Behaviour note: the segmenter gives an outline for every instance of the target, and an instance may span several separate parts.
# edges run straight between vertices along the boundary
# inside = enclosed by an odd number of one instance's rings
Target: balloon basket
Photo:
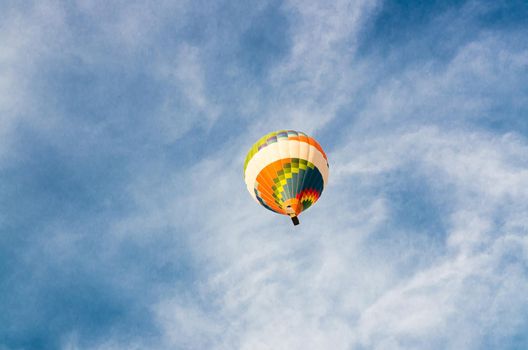
[[[300,224],[299,220],[297,216],[292,216],[291,218],[293,223],[295,226]]]

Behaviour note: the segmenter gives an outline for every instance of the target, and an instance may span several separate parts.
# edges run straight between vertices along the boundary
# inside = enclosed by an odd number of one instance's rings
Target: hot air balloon
[[[298,216],[318,200],[328,180],[329,166],[326,154],[316,140],[301,132],[290,130],[282,130],[266,134],[252,146],[246,157],[244,165],[244,175],[247,188],[254,199],[267,209],[277,213],[289,216],[295,225],[299,224]]]

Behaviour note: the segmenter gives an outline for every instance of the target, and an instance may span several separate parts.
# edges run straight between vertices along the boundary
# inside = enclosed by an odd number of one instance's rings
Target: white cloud
[[[40,63],[48,59],[53,52],[61,47],[64,24],[64,13],[60,6],[46,2],[42,2],[32,7],[20,9],[16,8],[6,9],[6,13],[2,14],[3,20],[0,32],[0,162],[4,157],[17,158],[12,153],[12,146],[14,131],[19,124],[24,121],[42,128],[47,128],[55,122],[54,116],[39,114],[39,106],[34,104],[35,97],[33,85],[37,83],[34,79],[35,74],[38,73]]]
[[[506,72],[510,81],[519,82],[515,74],[525,66],[524,51],[509,52],[497,37],[488,36],[464,46],[445,68],[431,71],[429,66],[412,67],[381,82],[378,90],[359,113],[361,123],[348,129],[353,135],[329,154],[332,165],[331,182],[319,203],[300,218],[303,223],[293,231],[287,219],[271,214],[252,202],[243,185],[241,171],[242,147],[252,135],[241,135],[223,150],[214,150],[210,158],[198,162],[184,172],[166,176],[162,190],[152,191],[159,178],[139,177],[141,186],[131,185],[138,205],[146,210],[129,225],[166,226],[185,233],[193,257],[201,268],[197,298],[177,299],[168,291],[153,308],[163,329],[167,344],[191,347],[231,348],[252,349],[346,349],[350,348],[397,349],[447,348],[454,349],[477,349],[489,343],[497,344],[522,331],[526,324],[528,280],[526,275],[528,179],[526,157],[528,146],[524,137],[514,133],[499,135],[454,123],[458,117],[477,116],[495,102],[488,97],[472,93],[480,82],[498,83],[502,92],[509,89],[499,78]],[[329,13],[302,8],[298,30],[294,35],[294,49],[283,65],[273,71],[272,82],[278,86],[300,88],[291,106],[279,100],[272,112],[282,111],[311,130],[326,124],[341,103],[349,100],[354,87],[346,86],[352,77],[365,77],[370,68],[368,64],[355,70],[341,56],[340,40],[354,36],[361,19],[348,21],[343,3]],[[445,232],[433,232],[441,239],[434,240],[429,230],[412,232],[391,225],[392,200],[383,192],[389,174],[401,171],[403,176],[423,174],[422,186],[432,187],[430,196],[443,198]],[[191,63],[190,73],[176,70],[175,78],[190,82],[186,95],[198,110],[207,104],[200,81],[196,82]],[[410,123],[392,128],[384,126],[365,132],[371,125],[400,119]],[[337,96],[312,108],[326,89],[335,89]],[[183,51],[192,63],[196,61],[197,50],[187,47]],[[323,110],[329,111],[329,116],[319,119]],[[366,5],[365,16],[375,9]],[[295,81],[288,86],[290,74]]]
[[[151,49],[150,45],[156,41],[157,37],[167,23],[178,28],[183,23],[182,16],[189,5],[189,1],[158,1],[154,4],[149,2],[109,1],[94,0],[96,1],[76,0],[76,8],[83,16],[87,16],[95,26],[89,29],[96,33],[97,41],[109,43],[130,54],[139,51]]]
[[[277,98],[262,120],[221,148],[212,149],[209,157],[184,168],[160,158],[137,170],[127,186],[135,211],[111,221],[102,261],[110,260],[123,242],[147,243],[173,234],[185,242],[196,275],[185,294],[180,287],[158,285],[150,309],[163,335],[159,343],[166,347],[267,349],[428,348],[473,349],[522,333],[526,326],[528,280],[525,269],[527,261],[528,145],[524,137],[515,133],[497,134],[469,128],[467,123],[456,124],[459,119],[478,119],[499,101],[492,93],[515,94],[517,106],[526,106],[526,97],[515,89],[525,82],[520,76],[528,62],[525,49],[511,49],[497,36],[488,33],[461,47],[446,66],[439,67],[433,62],[413,65],[380,81],[377,89],[358,112],[360,123],[342,129],[352,135],[330,152],[331,180],[320,202],[301,217],[302,224],[294,229],[286,218],[267,212],[252,201],[244,186],[241,165],[248,139],[284,121],[310,133],[328,124],[342,105],[349,103],[380,62],[356,62],[355,51],[360,28],[379,6],[374,2],[288,3],[282,9],[292,16],[293,49],[281,63],[271,69],[269,81]],[[0,157],[19,118],[39,114],[25,101],[32,101],[31,78],[42,60],[53,57],[53,49],[60,46],[65,25],[60,7],[39,5],[26,16],[15,13],[1,31],[0,111],[2,115]],[[210,99],[206,80],[207,49],[182,42],[168,56],[156,56],[147,73],[168,84],[165,110],[152,122],[162,125],[166,143],[174,141],[196,126],[209,128],[225,106]],[[393,217],[394,204],[384,190],[389,173],[403,177],[420,173],[419,187],[432,187],[431,197],[443,199],[445,228],[433,236],[429,229],[412,230],[399,227]],[[156,36],[160,10],[137,5],[103,19],[101,26],[106,40],[133,52]],[[64,233],[50,238],[47,255],[69,251],[78,244],[77,237]],[[79,2],[86,13],[97,18],[104,3]],[[64,348],[79,348],[79,335],[75,332],[63,339]],[[181,260],[181,250],[169,250],[159,260],[165,262]],[[98,346],[102,349],[123,348],[118,335]],[[39,45],[49,35],[59,36],[54,46]],[[171,101],[172,94],[180,96],[185,108],[178,109]],[[143,344],[130,344],[126,347],[143,348]],[[83,52],[83,48],[69,47],[73,52]]]
[[[215,172],[221,161],[202,163],[192,170],[197,176],[190,192],[199,191],[213,203],[221,203],[226,193],[230,193],[230,201],[207,209],[206,201],[189,197],[184,201],[187,211],[207,218],[207,223],[194,223],[191,240],[195,255],[207,260],[209,277],[200,284],[228,328],[222,335],[241,348],[347,348],[351,346],[407,348],[439,347],[472,349],[480,346],[482,331],[497,339],[519,331],[522,325],[523,295],[528,283],[519,262],[507,262],[513,248],[525,262],[526,227],[513,234],[505,225],[493,223],[498,218],[508,223],[522,221],[524,217],[518,206],[526,208],[528,176],[521,166],[527,145],[521,140],[510,135],[497,136],[459,131],[445,132],[436,128],[426,127],[415,132],[385,134],[373,139],[356,140],[339,153],[332,154],[338,175],[333,181],[337,189],[353,178],[361,188],[365,178],[383,185],[383,173],[403,167],[411,159],[420,171],[425,172],[439,190],[452,193],[451,216],[445,218],[449,227],[445,234],[446,254],[435,257],[409,274],[394,267],[418,255],[421,260],[426,258],[420,246],[412,247],[412,241],[395,248],[368,238],[384,227],[386,206],[392,205],[380,193],[372,192],[369,187],[358,190],[362,201],[372,203],[370,209],[354,210],[356,199],[347,194],[330,196],[326,192],[319,204],[304,215],[308,223],[292,232],[287,221],[258,209],[243,190],[233,184],[238,174],[227,166],[225,175]],[[386,163],[380,167],[369,164],[359,167],[347,164],[350,154],[363,154],[355,149],[360,147],[372,164]],[[206,190],[200,185],[213,177],[219,188]],[[516,320],[502,326],[501,335],[495,329],[503,317]],[[342,213],[334,223],[328,223],[337,208]],[[386,143],[392,144],[392,153],[386,154]],[[502,268],[510,271],[504,276],[497,275]],[[169,328],[178,325],[167,320]]]
[[[179,206],[188,216],[195,212],[208,219],[204,224],[188,219],[193,225],[191,246],[196,247],[194,254],[207,261],[209,278],[201,283],[203,290],[210,295],[220,317],[229,326],[223,335],[239,348],[347,348],[352,347],[381,348],[478,348],[487,341],[496,342],[520,332],[525,324],[524,311],[528,307],[523,298],[528,282],[522,266],[526,260],[526,221],[528,177],[526,158],[528,146],[521,136],[513,134],[498,135],[455,128],[451,129],[423,125],[410,130],[382,130],[378,134],[355,138],[330,154],[333,166],[331,183],[318,205],[300,218],[306,222],[292,232],[287,221],[256,206],[236,180],[240,177],[234,161],[210,160],[198,164],[192,169],[193,177],[188,197]],[[446,226],[442,241],[430,242],[431,250],[424,250],[423,241],[429,232],[406,233],[390,227],[387,214],[392,204],[382,191],[387,174],[401,169],[426,175],[427,184],[434,189],[431,196],[448,197]],[[392,241],[376,240],[378,232],[396,236],[403,233],[400,244],[392,246]],[[216,185],[204,189],[203,184],[212,182]],[[503,317],[513,321],[501,324]],[[410,270],[399,270],[407,264]]]
[[[217,337],[222,328],[215,320],[211,318],[211,315],[199,310],[194,304],[190,308],[187,303],[179,301],[178,297],[159,305],[156,309],[156,315],[159,322],[163,329],[168,348],[181,347],[188,349],[201,349],[206,348],[210,345],[212,337]]]
[[[289,1],[283,5],[283,10],[289,14],[292,42],[289,54],[271,70],[269,79],[275,98],[264,111],[265,122],[257,123],[255,129],[261,130],[267,128],[299,128],[308,133],[313,132],[335,117],[337,110],[344,104],[349,102],[361,85],[358,83],[364,73],[362,69],[363,64],[353,61],[359,35],[363,24],[372,16],[378,5],[378,1],[339,1],[330,3],[322,1],[305,2]]]
[[[515,111],[528,106],[528,100],[523,91],[524,81],[523,74],[528,64],[528,49],[522,45],[518,45],[514,35],[503,33],[484,32],[472,41],[461,46],[447,63],[443,60],[431,60],[411,65],[404,69],[391,72],[386,79],[383,79],[367,100],[365,108],[361,110],[359,124],[365,128],[377,123],[405,123],[412,125],[423,123],[461,124],[471,121],[477,121],[489,116],[490,111],[502,109],[504,105],[510,106]],[[369,64],[367,69],[376,77],[376,67],[383,67],[383,61],[375,60]],[[497,120],[507,119],[509,116],[496,116]]]
[[[172,88],[170,93],[166,98],[162,111],[161,122],[168,141],[173,141],[179,138],[187,132],[194,126],[198,125],[206,129],[210,129],[212,125],[217,119],[220,112],[220,108],[208,98],[205,83],[205,74],[203,66],[203,54],[198,47],[194,47],[187,44],[181,44],[175,57],[171,60],[160,63],[159,74],[161,80],[169,81]],[[183,96],[186,107],[183,113],[181,106],[175,105],[173,99],[179,95]]]

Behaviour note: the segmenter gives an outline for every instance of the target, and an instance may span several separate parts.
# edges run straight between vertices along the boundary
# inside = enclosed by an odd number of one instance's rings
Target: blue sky
[[[238,1],[42,1],[1,1],[0,12],[0,349],[528,349],[528,46],[528,4],[524,1]],[[330,180],[319,203],[301,216],[302,224],[294,229],[289,221],[256,205],[246,190],[241,171],[246,150],[264,133],[286,128],[304,131],[319,140],[330,158]]]

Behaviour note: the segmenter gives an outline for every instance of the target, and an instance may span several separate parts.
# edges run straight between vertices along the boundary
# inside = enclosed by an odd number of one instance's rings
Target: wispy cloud
[[[431,4],[362,1],[237,3],[163,2],[159,4],[79,1],[66,6],[53,2],[3,6],[0,57],[0,278],[0,347],[7,349],[33,348],[94,349],[144,348],[285,349],[438,349],[525,348],[528,317],[527,232],[528,175],[526,127],[528,47],[523,39],[527,30],[515,14],[527,10],[522,3],[492,6],[478,2]],[[293,231],[290,222],[257,206],[247,193],[241,174],[244,152],[262,133],[288,126],[314,134],[329,152],[331,178],[320,201],[301,217],[302,224]]]

